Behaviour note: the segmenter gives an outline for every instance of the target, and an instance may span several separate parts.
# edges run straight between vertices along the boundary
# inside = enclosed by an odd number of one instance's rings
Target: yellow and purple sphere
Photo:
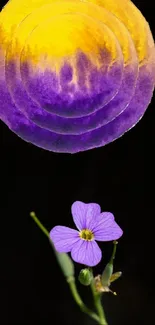
[[[14,132],[24,140],[42,148],[52,151],[74,153],[106,145],[121,136],[138,122],[147,108],[152,98],[155,82],[155,47],[153,38],[148,24],[141,13],[130,0],[32,0],[10,0],[0,13],[0,119]]]

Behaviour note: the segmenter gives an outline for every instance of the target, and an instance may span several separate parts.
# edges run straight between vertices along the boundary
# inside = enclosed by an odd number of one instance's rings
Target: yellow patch
[[[106,27],[85,15],[72,14],[66,14],[57,16],[46,21],[36,27],[28,39],[27,43],[25,46],[24,51],[21,58],[22,62],[27,60],[28,58],[33,60],[34,63],[38,63],[44,54],[47,62],[49,56],[49,63],[51,59],[54,66],[59,60],[70,57],[75,55],[79,50],[87,55],[90,60],[92,58],[93,62],[99,63],[99,55],[101,50],[105,50],[112,54],[113,60],[116,59],[117,47],[114,42],[114,38],[110,30]]]
[[[88,229],[85,229],[81,230],[79,234],[81,239],[88,241],[92,241],[94,239],[94,235],[93,235],[92,231],[91,231]]]
[[[135,46],[140,64],[148,64],[148,69],[154,65],[155,57],[155,52],[154,43],[149,26],[141,13],[130,0],[76,0],[72,1],[64,0],[60,2],[56,0],[20,0],[11,0],[6,5],[0,14],[0,50],[2,54],[10,41],[14,32],[18,26],[28,19],[28,24],[27,28],[28,34],[23,34],[22,40],[22,33],[18,39],[19,44],[16,44],[16,50],[21,50],[25,37],[28,38],[30,31],[29,25],[34,29],[38,25],[37,30],[31,38],[31,45],[29,55],[34,61],[38,60],[37,55],[41,55],[44,49],[48,49],[50,55],[55,56],[60,58],[64,55],[71,55],[79,48],[91,56],[92,50],[94,55],[103,47],[109,50],[114,61],[117,55],[116,44],[114,40],[109,35],[105,27],[101,28],[99,22],[105,24],[115,35],[121,47],[124,58],[124,62],[130,61],[130,47],[129,40],[122,28],[121,32],[121,22],[130,34]],[[64,16],[69,13],[73,14],[77,13],[77,17],[74,19]],[[97,20],[90,27],[89,19]],[[114,24],[114,17],[117,17],[120,22]],[[84,14],[90,17],[83,20],[82,16]],[[78,15],[82,14],[80,19]],[[51,17],[50,22],[47,20]],[[64,17],[60,17],[63,13]]]

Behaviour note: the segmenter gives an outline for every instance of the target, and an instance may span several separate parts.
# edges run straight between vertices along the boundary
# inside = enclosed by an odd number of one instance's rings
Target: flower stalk
[[[108,323],[107,323],[104,311],[101,300],[102,295],[100,294],[102,293],[97,292],[95,286],[94,281],[94,277],[93,280],[92,280],[90,285],[94,301],[94,304],[99,317],[99,324],[102,325],[108,325]],[[93,273],[92,269],[90,269],[92,273]]]
[[[105,325],[107,323],[100,323],[101,317],[99,316],[85,305],[80,296],[77,289],[75,281],[74,272],[74,266],[68,254],[64,253],[59,253],[55,250],[54,246],[51,241],[50,242],[56,256],[58,262],[65,277],[68,284],[73,297],[75,301],[80,308],[80,310],[88,315],[97,322],[101,325]],[[39,220],[34,212],[31,212],[30,215],[40,229],[46,236],[50,241],[50,238],[48,230],[47,230]]]
[[[77,288],[75,283],[75,279],[74,277],[72,278],[67,280],[68,283],[73,297],[75,301],[80,308],[82,312],[86,313],[88,315],[93,319],[95,320],[100,324],[101,324],[100,321],[100,317],[98,317],[98,315],[87,307],[83,302],[77,290]]]

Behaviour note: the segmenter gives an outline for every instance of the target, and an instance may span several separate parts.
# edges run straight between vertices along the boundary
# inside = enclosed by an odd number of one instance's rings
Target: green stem
[[[112,255],[109,263],[113,264],[113,260],[115,259],[117,244],[119,243],[116,241],[115,241],[112,243],[114,244],[113,249]]]
[[[48,238],[49,240],[49,232],[48,231],[39,220],[35,214],[35,212],[31,212],[30,215],[35,222],[42,231]]]
[[[92,292],[94,300],[94,302],[96,309],[97,312],[100,320],[99,323],[101,325],[108,325],[108,323],[107,323],[105,315],[101,301],[101,294],[97,292],[94,284],[94,279],[93,279],[90,285]]]
[[[100,325],[100,319],[97,315],[97,314],[90,310],[83,302],[78,292],[76,287],[75,280],[74,278],[70,278],[72,279],[68,279],[68,281],[67,281],[69,285],[72,295],[75,301],[80,308],[82,312],[86,313],[88,315],[93,319],[96,320]]]

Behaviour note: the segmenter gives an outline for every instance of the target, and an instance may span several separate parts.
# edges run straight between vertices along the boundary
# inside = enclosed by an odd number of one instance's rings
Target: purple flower
[[[50,232],[50,237],[57,251],[61,253],[64,252],[66,253],[71,252],[72,259],[76,262],[90,266],[95,266],[101,261],[102,253],[96,241],[109,241],[116,240],[122,236],[123,232],[116,222],[115,222],[113,214],[109,212],[105,212],[101,213],[101,209],[99,205],[95,203],[86,204],[79,201],[73,203],[71,209],[72,213],[74,222],[78,229],[78,231],[64,226],[57,226],[53,228]]]

